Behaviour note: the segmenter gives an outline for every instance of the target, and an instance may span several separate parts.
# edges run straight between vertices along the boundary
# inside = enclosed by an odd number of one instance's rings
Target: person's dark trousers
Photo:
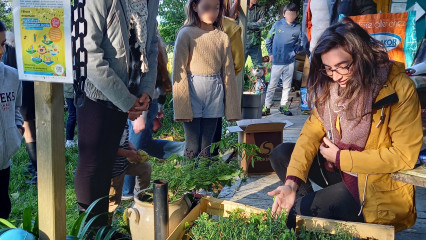
[[[185,151],[184,156],[190,159],[198,158],[198,155],[201,155],[205,157],[210,157],[210,146],[213,140],[213,138],[216,128],[218,118],[195,118],[190,122],[184,122],[185,140]]]
[[[218,119],[216,127],[216,130],[213,139],[213,143],[215,143],[221,141],[222,135],[222,124],[223,122],[222,117]],[[216,156],[219,155],[219,149],[217,148],[215,148],[213,154],[212,152],[212,156]]]
[[[66,98],[66,100],[68,108],[68,118],[66,124],[66,140],[72,140],[74,139],[75,127],[77,122],[76,109],[74,103],[74,99],[72,98]]]
[[[114,162],[127,118],[127,114],[116,109],[112,109],[101,103],[95,102],[87,98],[84,107],[77,109],[77,115],[79,138],[78,136],[79,158],[75,178],[74,185],[80,212],[85,211],[92,202],[102,197],[106,197],[96,204],[92,210],[89,218],[98,214],[108,212],[108,198],[110,187],[113,162]],[[107,225],[108,217],[104,215],[95,222],[94,227]]]
[[[301,184],[297,194],[295,203],[288,216],[287,225],[290,228],[295,228],[296,220],[296,215],[300,215],[318,217],[347,221],[364,222],[363,214],[358,215],[360,210],[360,205],[353,197],[347,189],[341,178],[340,171],[330,172],[326,170],[324,165],[325,161],[324,157],[319,152],[313,162],[309,171],[307,183]],[[285,182],[287,168],[289,164],[291,155],[296,143],[283,143],[278,146],[271,152],[270,157],[271,165],[283,183]],[[321,191],[313,192],[310,180],[323,188]]]
[[[262,65],[263,63],[262,59],[262,55],[261,46],[259,45],[255,45],[257,46],[247,47],[245,49],[245,58],[246,60],[248,56],[250,56],[252,61],[254,67],[255,66]]]
[[[8,191],[9,186],[10,172],[10,167],[7,168],[2,170],[0,170],[0,218],[7,219],[8,219],[9,215],[11,211],[11,203]]]

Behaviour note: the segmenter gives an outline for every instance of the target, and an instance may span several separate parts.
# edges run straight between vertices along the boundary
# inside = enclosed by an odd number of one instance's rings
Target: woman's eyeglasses
[[[338,67],[335,69],[334,70],[330,68],[323,68],[319,70],[322,74],[326,76],[331,77],[333,76],[333,72],[335,72],[343,76],[351,73],[350,69],[353,64],[353,62],[348,65],[344,67]]]

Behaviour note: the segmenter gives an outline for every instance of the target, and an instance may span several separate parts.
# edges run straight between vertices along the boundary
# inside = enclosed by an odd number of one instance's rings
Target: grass
[[[38,212],[37,191],[37,185],[26,184],[25,181],[30,179],[31,177],[26,170],[29,159],[25,149],[25,144],[23,140],[22,145],[13,158],[11,168],[11,174],[9,188],[9,192],[11,196],[12,210],[8,220],[18,227],[22,222],[23,209],[30,208],[33,216]],[[66,148],[65,155],[66,167],[65,171],[66,187],[66,225],[67,233],[70,233],[73,223],[78,219],[78,211],[74,186],[74,172],[77,167],[78,155],[78,147]],[[154,138],[160,138],[171,137],[175,140],[184,141],[184,135],[182,123],[175,123],[173,120],[173,112],[171,98],[169,97],[164,109],[165,115],[163,122],[163,127],[155,134]],[[124,210],[133,202],[131,201],[123,201],[121,206],[114,212],[113,226],[124,226],[125,224],[122,218]],[[64,118],[65,122],[68,115],[65,111]]]

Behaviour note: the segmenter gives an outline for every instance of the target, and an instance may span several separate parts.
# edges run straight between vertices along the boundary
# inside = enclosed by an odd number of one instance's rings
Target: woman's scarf
[[[127,12],[126,16],[129,24],[129,29],[135,29],[137,42],[135,44],[135,48],[139,48],[141,55],[140,59],[141,63],[141,73],[145,73],[149,71],[147,58],[146,55],[147,30],[148,9],[147,2],[149,0],[125,0]]]
[[[375,83],[371,86],[370,91],[363,93],[361,92],[359,98],[350,104],[354,104],[351,114],[347,112],[349,100],[339,100],[339,85],[335,81],[330,88],[330,99],[322,106],[320,108],[318,112],[323,123],[324,127],[327,132],[331,130],[333,136],[333,140],[336,146],[341,150],[348,150],[363,151],[370,133],[372,121],[372,108],[374,101],[387,80],[390,67],[390,63],[383,66],[377,69],[377,77]],[[336,123],[338,116],[341,131],[340,134],[336,127]]]

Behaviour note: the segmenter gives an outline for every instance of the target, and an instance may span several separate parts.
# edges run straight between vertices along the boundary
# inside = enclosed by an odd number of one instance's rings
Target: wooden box
[[[241,160],[241,166],[246,174],[269,174],[274,172],[269,159],[270,154],[274,148],[283,142],[283,130],[286,123],[280,122],[272,122],[266,119],[258,119],[254,120],[246,120],[238,121],[238,128],[227,128],[232,132],[239,132],[238,141],[250,144],[254,144],[259,147],[260,151],[258,155],[261,159],[254,162],[254,166],[251,164],[252,156],[245,156],[245,158]]]
[[[187,222],[191,223],[197,219],[201,214],[205,212],[214,215],[224,217],[228,217],[231,212],[238,209],[241,209],[248,213],[261,213],[265,210],[246,205],[224,200],[219,199],[211,197],[206,197],[201,199],[200,203],[194,208],[191,211],[181,222],[169,236],[166,240],[181,240],[185,233],[185,226]]]
[[[362,223],[341,221],[314,217],[302,216],[297,215],[296,218],[296,232],[300,232],[303,225],[306,230],[322,229],[325,233],[335,234],[338,228],[349,229],[353,237],[364,239],[390,240],[395,240],[395,232],[393,226],[385,225]]]

